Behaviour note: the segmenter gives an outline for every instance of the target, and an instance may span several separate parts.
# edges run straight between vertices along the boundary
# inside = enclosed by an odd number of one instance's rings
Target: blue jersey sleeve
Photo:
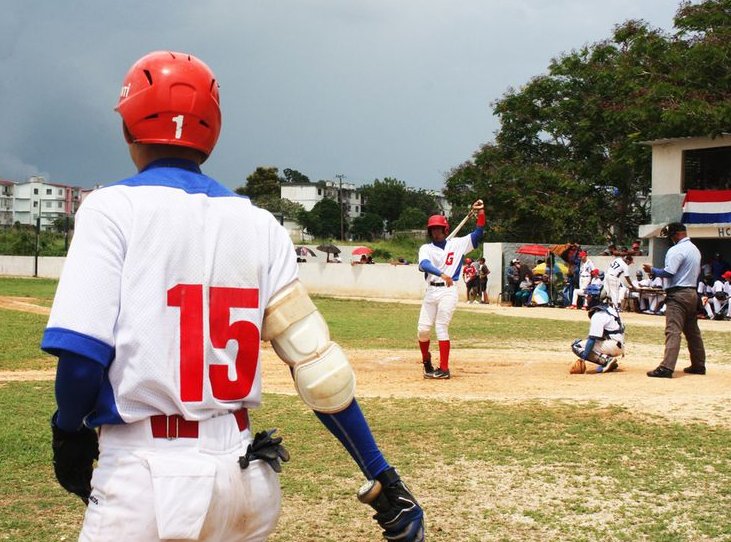
[[[344,410],[335,414],[325,414],[315,411],[315,413],[320,420],[328,429],[343,445],[367,478],[371,480],[390,467],[377,445],[366,420],[356,400],[353,400],[349,406]]]
[[[60,429],[70,432],[78,431],[84,422],[84,418],[94,410],[96,402],[103,385],[105,368],[98,362],[80,355],[66,352],[60,354],[57,370],[55,385],[55,392],[58,410],[56,424]]]
[[[441,276],[441,271],[434,266],[428,259],[423,259],[419,264],[419,268],[420,270],[436,276]]]

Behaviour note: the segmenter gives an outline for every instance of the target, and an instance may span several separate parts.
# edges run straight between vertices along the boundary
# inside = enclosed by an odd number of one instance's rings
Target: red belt
[[[197,438],[199,435],[199,422],[185,419],[179,415],[164,416],[166,415],[157,415],[150,417],[150,421],[153,438],[165,438],[169,439],[182,438]],[[244,408],[232,413],[236,420],[239,430],[243,431],[248,428],[248,410]]]

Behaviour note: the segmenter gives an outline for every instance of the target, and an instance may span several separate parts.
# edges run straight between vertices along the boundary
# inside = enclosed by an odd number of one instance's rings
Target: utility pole
[[[344,242],[344,219],[343,212],[342,189],[342,181],[345,175],[341,174],[334,175],[339,181],[339,187],[338,198],[340,210],[340,240]]]

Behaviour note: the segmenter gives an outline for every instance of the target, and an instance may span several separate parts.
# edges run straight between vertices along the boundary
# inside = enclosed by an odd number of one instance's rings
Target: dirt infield
[[[573,360],[567,346],[545,342],[539,350],[533,342],[523,350],[520,344],[509,350],[493,349],[453,349],[450,366],[452,379],[445,381],[423,380],[418,350],[349,350],[348,354],[357,374],[359,397],[418,397],[443,400],[485,400],[506,403],[520,403],[528,401],[578,403],[592,402],[624,408],[630,411],[680,421],[700,421],[715,425],[731,426],[731,365],[709,364],[707,376],[686,375],[677,370],[674,379],[650,379],[644,373],[656,365],[662,355],[662,346],[630,345],[618,372],[606,374],[569,375],[568,368]],[[267,345],[263,350],[263,377],[265,392],[294,393],[288,369]],[[459,310],[494,312],[507,316],[537,317],[566,320],[587,319],[581,312],[556,309],[515,309],[511,307],[466,305]],[[49,309],[34,304],[26,299],[0,298],[0,308],[47,314]],[[23,380],[51,380],[54,371],[23,371],[19,372],[0,372],[0,381]],[[628,313],[625,318],[627,325],[664,326],[664,318]],[[704,322],[700,323],[703,330],[728,331],[731,340],[731,322]],[[683,352],[677,368],[682,368],[687,362],[687,353]]]

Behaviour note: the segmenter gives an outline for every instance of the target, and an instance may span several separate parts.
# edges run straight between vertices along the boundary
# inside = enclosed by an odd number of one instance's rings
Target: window
[[[58,195],[61,196],[63,195],[63,189],[58,189]]]
[[[46,188],[46,195],[52,195],[52,189],[48,188],[47,190]]]
[[[322,189],[318,188],[317,192],[318,196],[321,196],[322,194]]]
[[[38,201],[34,201],[33,203],[33,207],[37,208],[38,206]]]
[[[64,202],[60,201],[58,203],[57,201],[57,206],[59,209],[63,208],[63,203]]]
[[[34,188],[33,190],[33,194],[38,196],[39,192],[38,188]]]
[[[45,207],[47,208],[51,208],[52,202],[50,201],[46,201],[45,203]]]
[[[690,189],[711,190],[731,189],[731,146],[723,147],[689,150],[683,152],[683,190],[686,191]]]

